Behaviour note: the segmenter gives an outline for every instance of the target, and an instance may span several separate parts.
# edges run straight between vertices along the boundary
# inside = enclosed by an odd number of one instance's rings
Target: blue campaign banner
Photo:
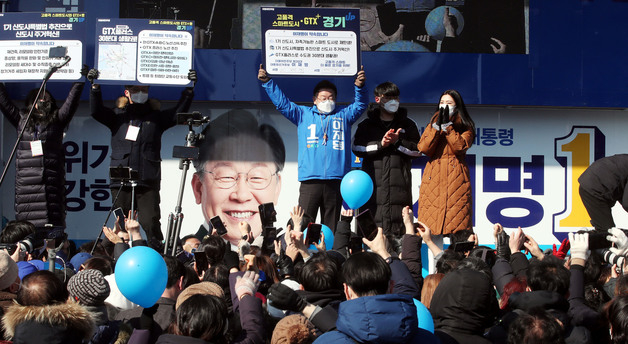
[[[0,32],[0,53],[3,57],[0,61],[0,81],[15,82],[42,80],[51,66],[63,64],[65,56],[70,58],[69,63],[61,68],[53,74],[50,80],[73,81],[81,79],[80,72],[83,62],[85,31],[87,21],[84,13],[0,13],[3,28]],[[51,58],[50,48],[61,47],[67,47],[67,55]]]
[[[360,48],[360,10],[356,8],[302,8],[280,7],[261,7],[262,54],[264,66],[270,75],[299,76],[353,76],[360,70],[361,61]]]
[[[101,84],[149,85],[171,85],[192,86],[187,76],[193,65],[193,38],[194,22],[182,20],[140,19],[98,19],[96,25],[96,59],[95,66],[101,72],[98,81]]]

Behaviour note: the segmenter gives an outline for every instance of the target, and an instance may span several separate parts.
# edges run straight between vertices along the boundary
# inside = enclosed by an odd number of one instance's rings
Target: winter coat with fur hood
[[[39,306],[24,306],[16,304],[8,308],[2,320],[6,338],[12,339],[14,344],[26,343],[31,344],[62,344],[82,343],[89,341],[95,329],[95,323],[92,314],[85,308],[77,303],[69,302],[67,303]]]

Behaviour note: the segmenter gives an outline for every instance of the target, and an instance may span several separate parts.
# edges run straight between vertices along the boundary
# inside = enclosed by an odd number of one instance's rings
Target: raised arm
[[[61,122],[67,125],[71,120],[76,112],[77,111],[80,99],[85,83],[83,82],[74,82],[72,87],[64,103],[59,110],[58,115]]]
[[[272,102],[280,113],[294,124],[297,125],[301,121],[302,109],[296,104],[290,101],[281,90],[268,75],[266,71],[260,63],[258,74],[258,78],[262,83],[261,85],[264,89]]]
[[[17,128],[20,118],[20,111],[18,107],[14,105],[10,98],[8,94],[4,83],[0,83],[0,110],[13,126]]]

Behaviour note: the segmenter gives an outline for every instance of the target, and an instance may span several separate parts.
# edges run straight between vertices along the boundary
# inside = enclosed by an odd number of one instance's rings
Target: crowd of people
[[[182,239],[176,256],[163,255],[167,268],[167,285],[159,299],[152,307],[144,308],[130,302],[115,284],[115,263],[128,248],[148,245],[140,234],[140,225],[132,213],[125,221],[126,231],[104,227],[107,240],[97,244],[92,256],[92,242],[77,248],[65,239],[58,254],[54,271],[50,271],[47,250],[24,250],[22,243],[33,238],[35,226],[24,220],[11,221],[0,234],[0,241],[6,249],[0,252],[0,308],[2,312],[2,333],[7,343],[373,343],[592,343],[624,343],[627,335],[628,280],[623,273],[624,260],[628,250],[628,238],[622,229],[613,228],[604,234],[613,247],[605,249],[589,247],[598,231],[571,233],[557,249],[542,251],[532,236],[519,228],[508,235],[498,223],[494,227],[495,249],[477,245],[478,238],[470,229],[452,233],[452,240],[474,244],[459,250],[453,245],[443,250],[433,243],[431,229],[423,222],[416,222],[409,206],[402,210],[404,228],[401,252],[398,256],[380,227],[374,240],[359,237],[363,244],[358,247],[348,245],[357,234],[351,231],[352,212],[344,210],[337,225],[332,247],[326,247],[323,239],[312,251],[304,241],[303,229],[309,220],[300,207],[296,206],[286,227],[270,252],[256,242],[241,239],[236,249],[215,232],[200,238],[190,235]],[[435,258],[436,271],[422,278],[421,244],[425,242]],[[416,304],[419,300],[431,316],[421,315]]]

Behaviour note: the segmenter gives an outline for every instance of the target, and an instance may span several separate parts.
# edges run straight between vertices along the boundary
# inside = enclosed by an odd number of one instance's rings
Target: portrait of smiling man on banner
[[[285,147],[282,139],[276,129],[266,124],[259,124],[255,116],[245,110],[232,110],[212,120],[204,132],[204,138],[199,144],[199,159],[195,162],[196,172],[191,180],[196,203],[201,205],[207,228],[211,234],[209,219],[219,215],[229,231],[223,237],[236,246],[242,237],[239,226],[243,220],[250,224],[253,237],[259,236],[262,231],[262,225],[258,208],[260,204],[272,202],[276,204],[281,190],[281,172],[285,162]]]

